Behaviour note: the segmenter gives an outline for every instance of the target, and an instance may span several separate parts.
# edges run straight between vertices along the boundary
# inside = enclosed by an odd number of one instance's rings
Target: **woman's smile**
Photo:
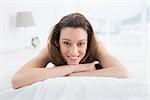
[[[68,55],[69,59],[74,60],[78,59],[79,56],[74,57],[76,56],[69,56]]]
[[[66,59],[68,63],[73,64],[78,64],[80,56],[67,56],[68,59]]]

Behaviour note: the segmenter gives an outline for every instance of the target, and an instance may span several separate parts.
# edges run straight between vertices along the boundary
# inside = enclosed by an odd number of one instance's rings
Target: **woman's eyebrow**
[[[72,41],[70,40],[65,38],[61,39],[63,40]]]
[[[85,41],[86,42],[88,40],[84,39],[82,39],[80,40],[76,41],[79,42]],[[72,40],[65,38],[64,38],[61,40],[70,41]]]
[[[79,40],[78,42],[87,41],[86,39],[81,39],[83,40]]]

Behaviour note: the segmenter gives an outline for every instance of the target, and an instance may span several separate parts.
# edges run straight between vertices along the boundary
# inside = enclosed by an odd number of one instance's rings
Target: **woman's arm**
[[[69,75],[72,76],[101,76],[106,77],[104,76],[109,77],[119,77],[121,78],[128,77],[128,74],[126,69],[122,63],[114,57],[108,53],[104,46],[103,47],[102,43],[99,43],[98,46],[97,57],[100,62],[102,67],[103,67],[103,69],[90,71],[85,72],[73,73]]]
[[[32,84],[36,82],[44,80],[48,78],[61,77],[66,76],[74,72],[79,72],[83,71],[94,70],[93,65],[93,63],[87,64],[71,65],[67,65],[59,66],[51,68],[45,68],[46,66],[50,61],[48,50],[47,46],[46,48],[43,49],[39,55],[25,64],[23,66],[19,71],[14,74],[16,75],[13,75],[12,80],[12,84],[13,88],[18,88]]]
[[[68,76],[94,76],[109,77],[124,78],[127,78],[128,77],[127,72],[127,71],[122,65],[118,66],[118,65],[115,66],[116,65],[108,67],[98,70],[95,70],[83,72],[72,73]]]
[[[40,53],[39,55],[25,64],[24,64],[22,68],[13,75],[12,80],[12,84],[13,88],[17,88],[29,85],[36,82],[44,80],[48,78],[56,77],[60,76],[64,76],[73,72],[73,68],[66,65],[67,66],[59,67],[49,68],[45,68],[48,63],[50,62],[50,58],[49,58],[50,56],[48,51],[48,47],[45,47]]]
[[[73,72],[73,69],[72,68],[67,66],[62,66],[64,67],[47,68],[32,68],[22,69],[20,70],[13,76],[12,80],[12,84],[13,88],[19,88],[25,86],[30,85],[36,82],[44,80],[49,78],[60,77],[67,75]]]

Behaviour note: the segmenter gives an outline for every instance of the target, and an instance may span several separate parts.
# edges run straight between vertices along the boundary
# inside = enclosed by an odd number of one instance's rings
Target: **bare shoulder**
[[[37,58],[42,58],[46,60],[50,60],[50,54],[48,49],[48,45],[46,45],[41,51],[38,55]]]
[[[50,59],[50,55],[48,47],[48,45],[46,45],[40,52],[35,59],[39,60],[43,62],[45,64],[49,63],[51,60]]]
[[[46,66],[51,60],[50,59],[50,55],[48,50],[48,46],[45,46],[36,57],[35,57],[23,65],[23,68],[32,68],[30,67],[35,68],[39,68],[46,67]]]
[[[100,60],[103,67],[105,68],[106,67],[119,66],[123,66],[118,59],[109,53],[105,47],[102,42],[98,42],[98,56]]]
[[[97,41],[98,47],[98,54],[102,56],[110,55],[109,54],[109,53],[106,48],[106,47],[101,41]]]

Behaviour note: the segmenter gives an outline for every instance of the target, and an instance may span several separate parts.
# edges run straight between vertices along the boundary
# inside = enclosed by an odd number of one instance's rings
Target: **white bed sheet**
[[[114,78],[108,77],[60,77],[58,78],[52,78],[39,82],[33,84],[19,89],[13,89],[10,84],[10,80],[3,80],[0,85],[0,100],[148,100],[148,85],[146,80],[141,80],[133,78],[121,79]]]

